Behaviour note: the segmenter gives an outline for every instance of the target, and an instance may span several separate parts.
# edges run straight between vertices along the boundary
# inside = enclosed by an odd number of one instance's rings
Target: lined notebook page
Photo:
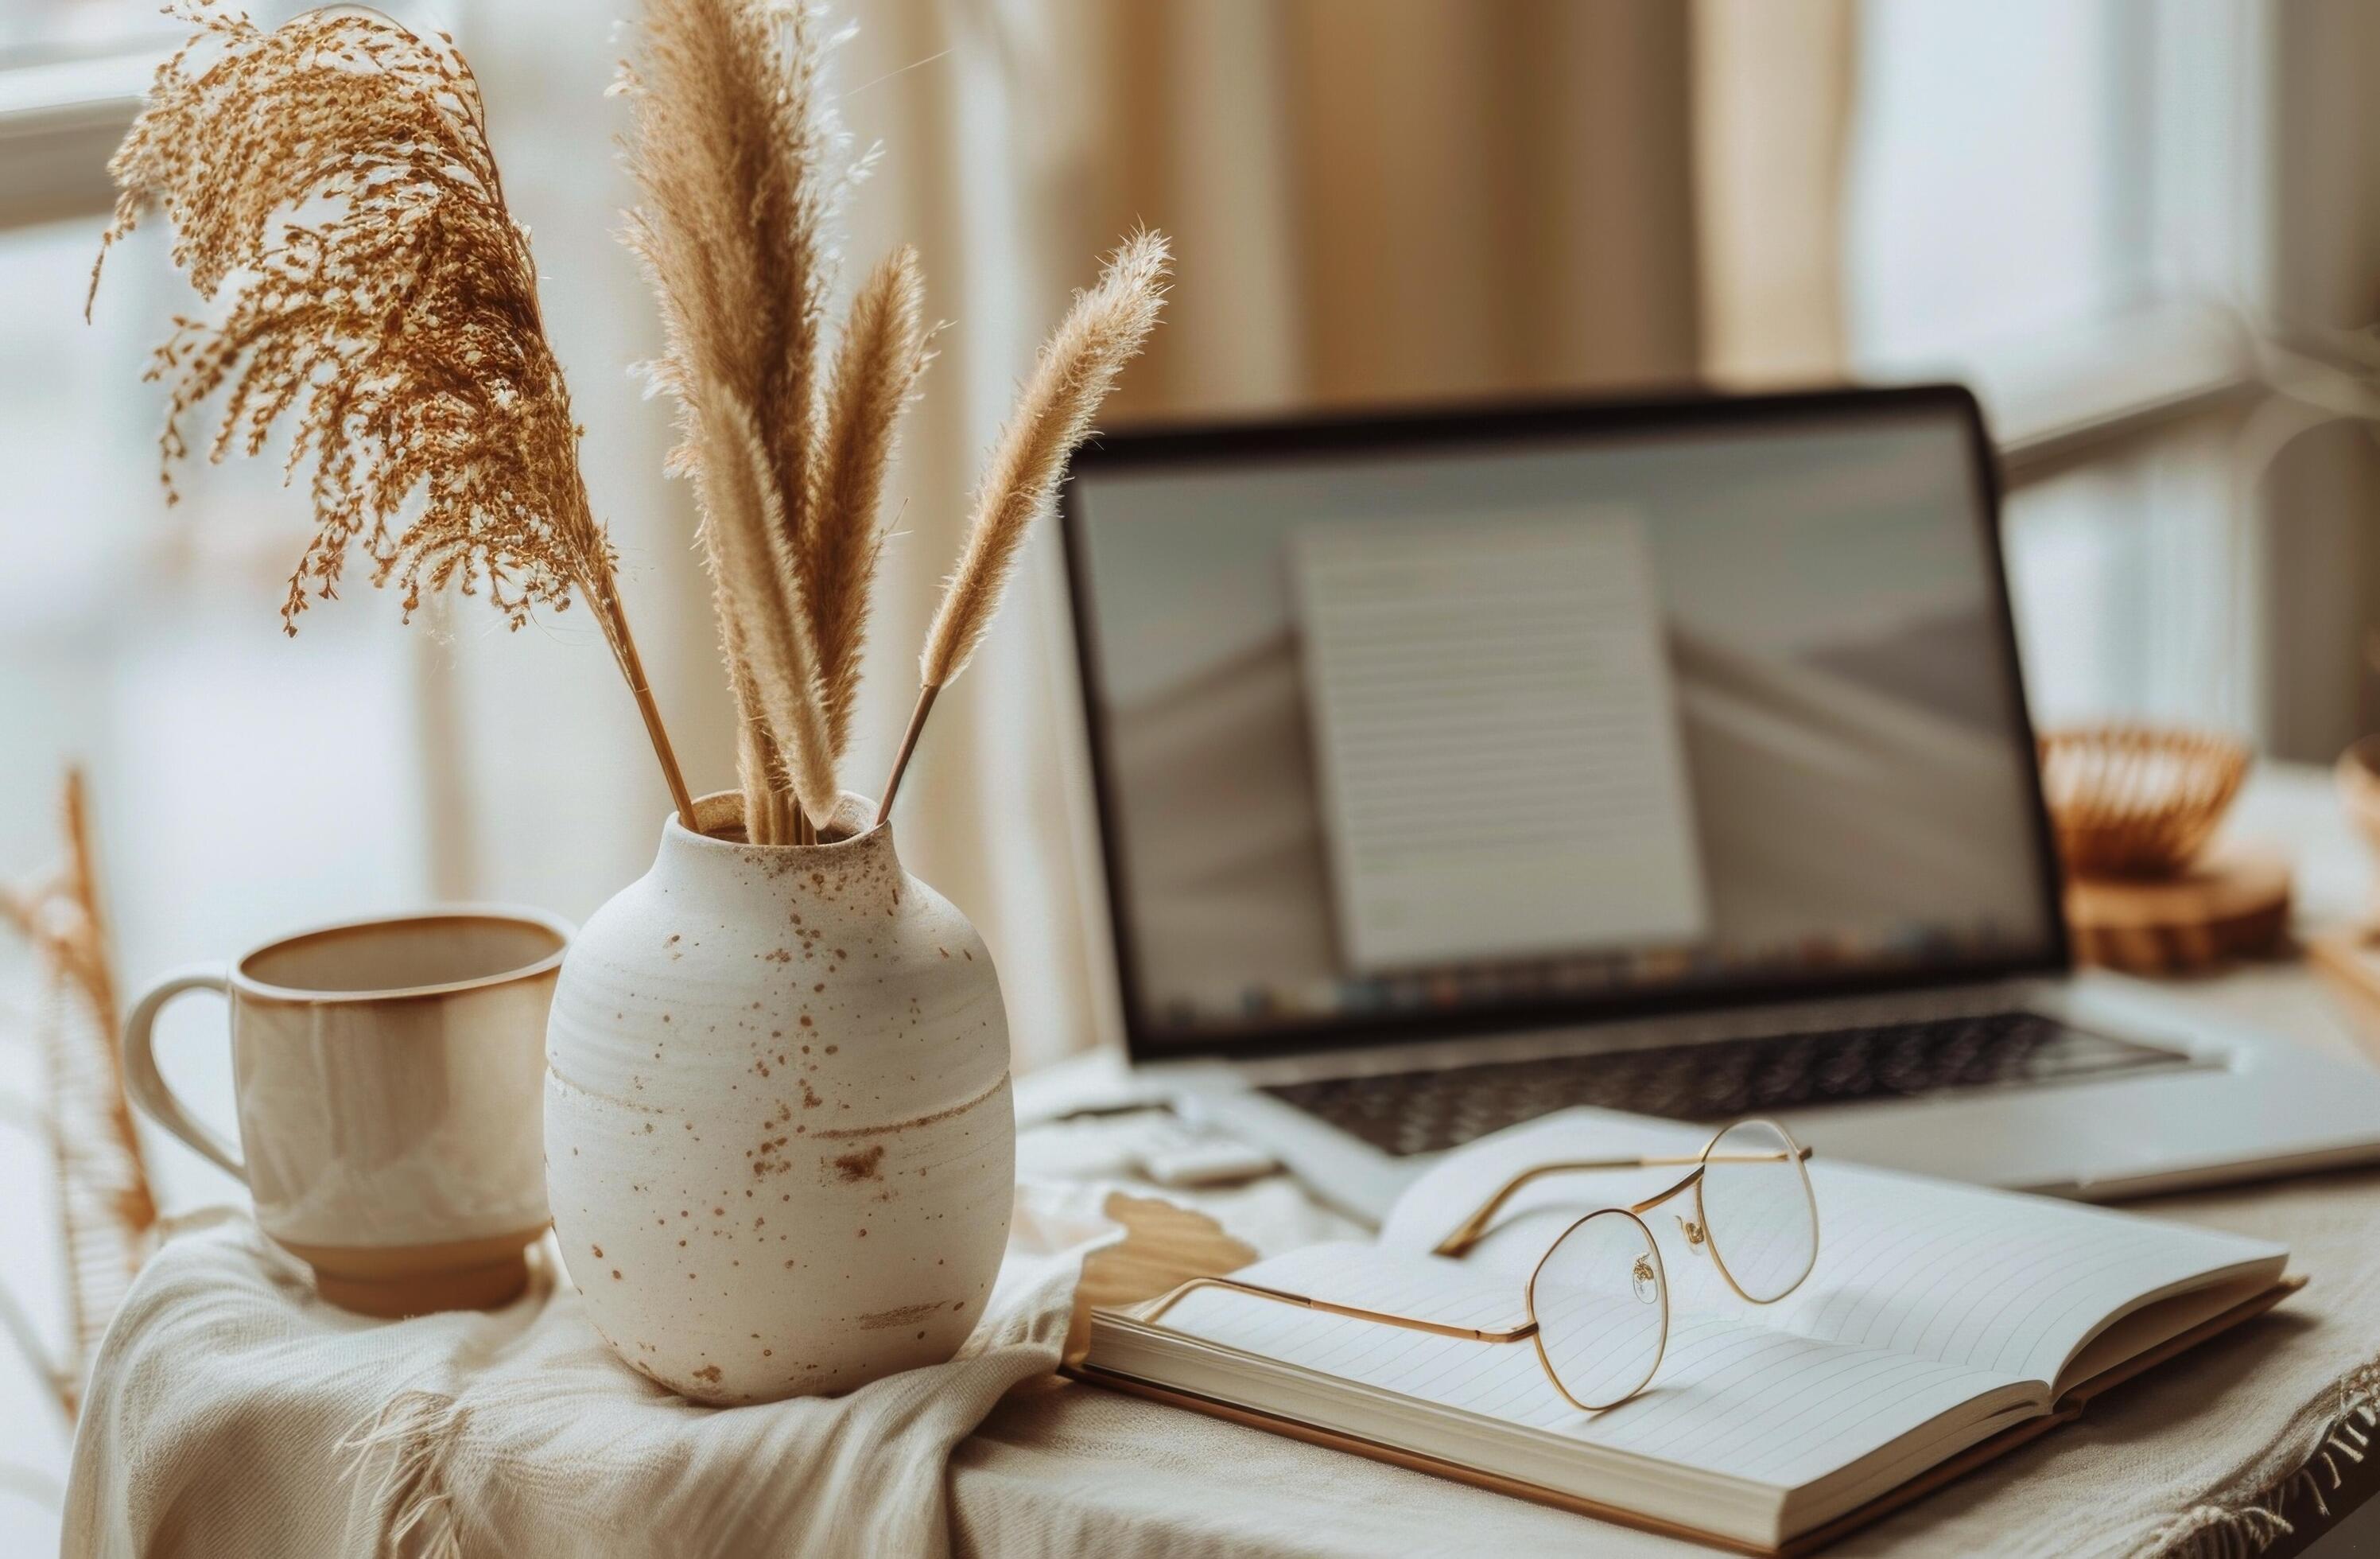
[[[1299,1248],[1230,1275],[1235,1278],[1330,1302],[1485,1331],[1506,1331],[1524,1326],[1529,1319],[1524,1285],[1462,1262],[1390,1253],[1366,1242],[1342,1241]]]
[[[1809,1165],[1822,1230],[1818,1263],[1798,1291],[1772,1307],[1752,1307],[1736,1298],[1679,1235],[1676,1214],[1694,1215],[1691,1194],[1647,1216],[1670,1273],[1672,1308],[1733,1314],[1821,1340],[1893,1351],[2052,1384],[2084,1341],[2144,1299],[2197,1281],[2262,1270],[2277,1279],[2287,1256],[2280,1246],[2077,1204],[1828,1163],[1821,1156]],[[1579,1109],[1503,1134],[1453,1155],[1416,1182],[1388,1218],[1382,1246],[1405,1252],[1426,1248],[1522,1165],[1608,1153],[1696,1151],[1707,1136],[1701,1128]],[[1569,1220],[1586,1211],[1655,1193],[1684,1173],[1670,1168],[1553,1178],[1526,1188],[1465,1264],[1524,1273]]]
[[[2287,1258],[2277,1245],[2044,1198],[2021,1196],[1840,1165],[1812,1165],[1825,1234],[1820,1266],[1803,1288],[1775,1307],[1775,1322],[1822,1339],[1891,1349],[2054,1383],[2070,1357],[2113,1318],[2146,1298],[2215,1274],[2265,1267],[2277,1280]]]
[[[1787,1489],[1811,1482],[2013,1381],[2010,1377],[1901,1354],[1841,1346],[1714,1314],[1674,1317],[1661,1370],[1644,1395],[1599,1414],[1574,1409],[1553,1390],[1530,1344],[1490,1344],[1414,1332],[1222,1291],[1204,1289],[1186,1297],[1164,1317],[1165,1326],[1266,1358],[1519,1425],[1632,1454],[1709,1468],[1729,1476]],[[1409,1261],[1382,1274],[1363,1268],[1364,1248],[1340,1247],[1322,1259],[1306,1250],[1237,1273],[1252,1282],[1318,1287],[1342,1295],[1369,1288],[1378,1309],[1473,1294],[1471,1315],[1498,1314],[1490,1288],[1462,1269],[1437,1282]]]

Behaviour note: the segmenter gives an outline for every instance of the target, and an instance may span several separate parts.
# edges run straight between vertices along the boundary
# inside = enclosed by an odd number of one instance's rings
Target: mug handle
[[[204,1157],[246,1184],[248,1177],[237,1147],[195,1117],[171,1091],[154,1060],[152,1031],[157,1016],[172,998],[190,990],[210,989],[229,995],[227,970],[222,964],[195,965],[170,973],[140,998],[127,1019],[123,1043],[126,1090],[133,1101],[158,1124]]]

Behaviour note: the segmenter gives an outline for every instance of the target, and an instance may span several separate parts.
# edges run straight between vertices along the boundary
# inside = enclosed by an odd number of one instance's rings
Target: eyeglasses
[[[1524,1187],[1549,1176],[1661,1166],[1693,1166],[1675,1185],[1631,1206],[1600,1208],[1573,1222],[1553,1241],[1530,1273],[1524,1291],[1526,1325],[1493,1332],[1344,1305],[1288,1290],[1221,1277],[1193,1278],[1162,1297],[1142,1321],[1153,1326],[1184,1297],[1201,1287],[1218,1288],[1395,1327],[1492,1344],[1531,1343],[1554,1389],[1573,1407],[1596,1412],[1625,1403],[1650,1383],[1665,1353],[1669,1326],[1668,1285],[1662,1260],[1644,1215],[1692,1190],[1695,1215],[1675,1215],[1688,1248],[1707,1255],[1730,1290],[1751,1304],[1772,1304],[1796,1290],[1815,1265],[1818,1245],[1818,1213],[1804,1163],[1812,1154],[1774,1122],[1752,1118],[1725,1127],[1696,1155],[1630,1157],[1550,1163],[1528,1169],[1506,1183],[1433,1249],[1439,1256],[1460,1257],[1482,1240],[1497,1216]]]

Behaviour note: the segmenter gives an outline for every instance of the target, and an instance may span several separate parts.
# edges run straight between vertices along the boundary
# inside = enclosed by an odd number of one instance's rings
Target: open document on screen
[[[1450,526],[1336,524],[1298,530],[1289,549],[1342,958],[1355,972],[1617,945],[1692,942],[1708,930],[1706,895],[1652,564],[1640,523],[1624,508],[1511,514]]]

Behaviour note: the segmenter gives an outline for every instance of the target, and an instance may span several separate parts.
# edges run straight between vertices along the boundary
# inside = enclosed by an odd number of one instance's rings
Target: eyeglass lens
[[[1799,1285],[1815,1261],[1817,1237],[1816,1212],[1804,1165],[1792,1143],[1777,1126],[1758,1120],[1736,1123],[1720,1135],[1707,1154],[1699,1191],[1706,1231],[1728,1276],[1744,1297],[1761,1304],[1778,1299]]]
[[[1584,1219],[1555,1243],[1531,1278],[1528,1296],[1542,1356],[1565,1393],[1578,1405],[1595,1409],[1614,1405],[1641,1390],[1658,1367],[1667,1335],[1667,1298],[1660,1258],[1641,1221],[1625,1212],[1609,1209]]]

